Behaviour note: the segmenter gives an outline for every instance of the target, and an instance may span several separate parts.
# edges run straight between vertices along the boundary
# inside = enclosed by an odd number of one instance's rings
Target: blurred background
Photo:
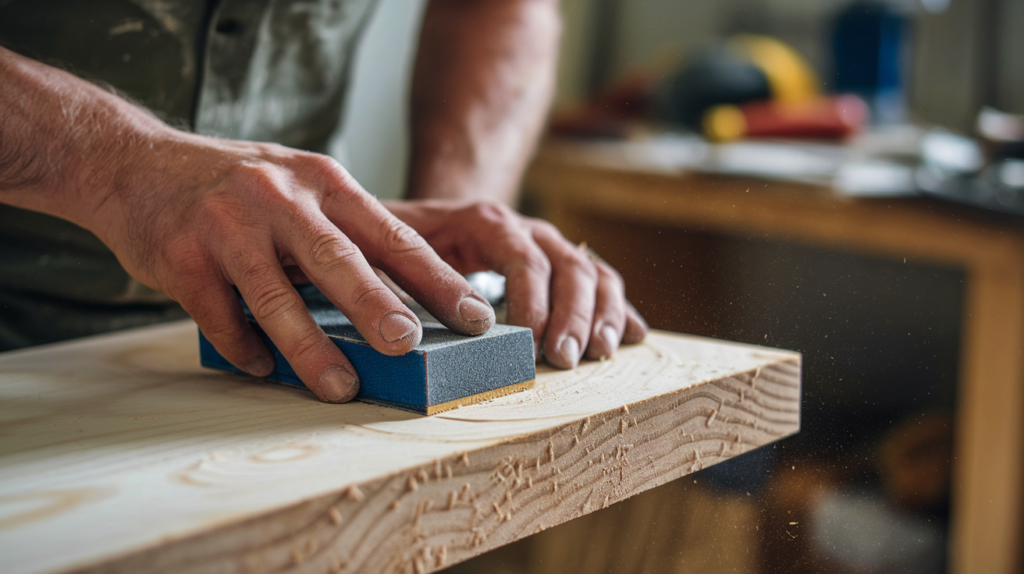
[[[1023,0],[562,0],[564,23],[557,95],[549,133],[525,182],[523,210],[553,220],[571,240],[586,242],[623,273],[629,296],[653,327],[796,350],[804,355],[802,433],[452,568],[451,572],[804,572],[871,573],[1012,572],[1020,569],[1021,429],[1024,335],[1024,12]],[[422,0],[384,0],[361,47],[347,125],[333,151],[365,187],[383,199],[401,197],[407,153],[405,97]]]

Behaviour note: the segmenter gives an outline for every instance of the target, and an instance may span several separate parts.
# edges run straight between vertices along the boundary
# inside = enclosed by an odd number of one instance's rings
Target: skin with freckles
[[[355,397],[359,383],[351,364],[315,323],[292,284],[311,280],[336,305],[376,350],[389,355],[405,354],[421,341],[420,322],[378,274],[378,269],[452,331],[469,335],[484,333],[494,324],[494,311],[460,274],[492,268],[506,276],[510,323],[532,328],[538,354],[557,367],[573,368],[581,358],[612,356],[619,344],[641,341],[648,327],[624,297],[622,278],[606,264],[564,239],[551,224],[520,216],[507,207],[535,145],[553,89],[559,27],[557,5],[553,0],[431,0],[424,20],[412,88],[412,161],[408,191],[411,201],[380,204],[330,157],[269,144],[209,138],[172,129],[136,106],[73,76],[0,48],[0,202],[65,218],[95,233],[113,251],[128,272],[145,285],[166,292],[189,312],[218,351],[239,368],[260,377],[272,372],[272,357],[244,317],[233,288],[237,288],[260,324],[303,381],[322,401],[343,402]]]

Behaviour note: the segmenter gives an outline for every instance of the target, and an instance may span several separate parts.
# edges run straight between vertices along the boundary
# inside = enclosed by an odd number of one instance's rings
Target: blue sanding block
[[[488,333],[477,336],[465,336],[454,333],[438,323],[423,322],[423,336],[420,344],[407,354],[400,356],[387,356],[373,349],[343,314],[312,286],[304,286],[299,290],[316,321],[354,366],[361,383],[357,399],[429,415],[531,388],[535,380],[534,346],[531,331],[526,328],[496,324]],[[262,330],[246,308],[250,322],[275,356],[275,369],[268,379],[305,388],[292,368]],[[200,331],[200,358],[204,366],[236,373],[243,373],[221,356]]]

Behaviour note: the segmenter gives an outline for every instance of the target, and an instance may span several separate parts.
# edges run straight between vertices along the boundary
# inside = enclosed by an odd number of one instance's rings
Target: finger
[[[373,348],[387,355],[402,355],[412,350],[421,341],[422,331],[418,318],[377,276],[360,251],[349,238],[322,215],[310,215],[304,224],[278,230],[289,253],[306,275],[335,306],[340,309]]]
[[[536,360],[542,356],[540,344],[547,324],[550,276],[550,265],[545,254],[537,245],[523,219],[508,207],[493,203],[481,202],[465,205],[456,209],[449,204],[431,206],[428,202],[416,202],[412,209],[406,204],[391,206],[402,214],[402,218],[416,226],[421,225],[434,231],[430,240],[431,245],[445,255],[442,259],[464,272],[492,270],[506,277],[507,324],[530,328],[533,332]]]
[[[373,268],[374,272],[377,276],[404,304],[408,305],[414,302],[413,298],[400,287],[382,270],[378,268]]]
[[[533,336],[535,360],[539,363],[542,358],[543,342],[549,320],[549,289],[551,273],[550,263],[540,249],[535,245],[525,245],[505,263],[496,266],[495,270],[506,277],[506,322],[510,325],[531,328]]]
[[[337,200],[325,202],[324,211],[361,249],[372,265],[381,269],[399,286],[449,329],[462,334],[477,335],[487,332],[495,322],[494,312],[489,303],[472,289],[465,278],[445,263],[417,232],[393,215],[371,195],[361,191],[346,196],[347,202],[343,210]]]
[[[277,260],[267,255],[254,254],[250,252],[248,256],[243,255],[232,259],[228,272],[260,326],[274,343],[304,384],[321,400],[334,403],[345,402],[354,398],[358,391],[359,383],[355,370],[339,349],[323,332],[313,319],[301,298],[289,282]]]
[[[209,285],[204,285],[201,293],[195,293],[184,297],[179,301],[183,308],[193,317],[203,334],[223,357],[239,369],[255,376],[264,377],[272,373],[275,365],[273,356],[250,325],[233,290],[224,281],[211,281]]]
[[[596,267],[579,247],[565,240],[555,227],[543,221],[533,226],[533,236],[551,262],[551,313],[543,345],[548,362],[557,367],[569,369],[576,366],[589,342],[594,319],[598,275]]]
[[[626,304],[623,283],[620,275],[608,265],[601,261],[595,261],[598,277],[594,318],[590,341],[585,356],[592,360],[612,356],[617,349],[625,329],[626,321]]]
[[[625,331],[622,339],[622,343],[627,345],[639,343],[644,339],[649,329],[648,324],[634,307],[626,300],[626,322]]]
[[[548,257],[533,238],[531,228],[521,216],[506,206],[494,203],[480,202],[468,206],[452,215],[447,224],[461,229],[459,257],[476,270],[493,270],[505,276],[506,320],[507,324],[530,328],[533,334],[535,358],[539,363],[542,356],[542,342],[548,325],[549,313],[551,266]]]

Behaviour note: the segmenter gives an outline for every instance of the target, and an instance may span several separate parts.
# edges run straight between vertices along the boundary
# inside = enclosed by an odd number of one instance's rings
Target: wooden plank
[[[310,572],[429,572],[592,511],[799,430],[799,354],[657,332],[640,345],[622,349],[614,360],[585,363],[573,371],[539,370],[535,389],[428,417],[370,404],[326,405],[303,390],[200,369],[194,323],[184,322],[0,355],[0,557],[5,572],[263,572],[287,570]]]
[[[1024,268],[1019,264],[1004,266],[978,265],[969,270],[963,323],[964,331],[958,409],[952,481],[950,571],[955,573],[984,572],[1009,574],[1022,571],[1020,550],[1022,496],[1021,488],[1024,483],[1024,361]]]

